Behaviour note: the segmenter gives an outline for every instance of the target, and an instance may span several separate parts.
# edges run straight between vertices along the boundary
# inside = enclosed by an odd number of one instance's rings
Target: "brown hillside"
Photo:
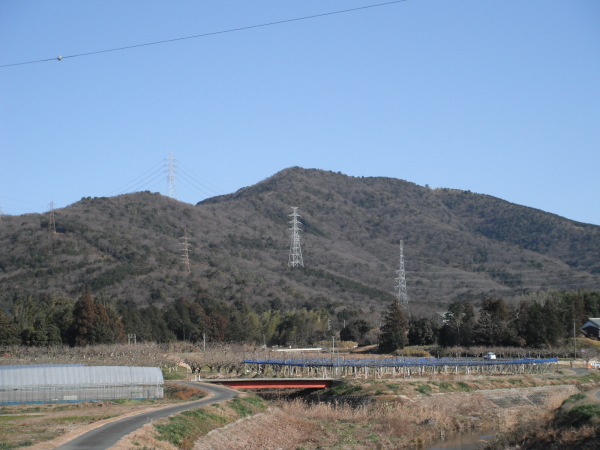
[[[454,299],[477,300],[489,295],[512,298],[532,289],[600,289],[600,227],[577,222],[484,195],[446,189],[431,190],[402,180],[387,178],[359,178],[313,169],[291,168],[233,194],[208,199],[195,206],[147,192],[104,198],[87,198],[56,212],[57,235],[48,232],[48,216],[35,214],[4,217],[0,227],[0,303],[9,308],[14,297],[43,292],[74,296],[86,288],[108,299],[130,299],[142,304],[161,303],[180,296],[191,297],[199,286],[208,289],[215,297],[230,301],[241,297],[249,303],[280,300],[296,307],[320,297],[377,312],[391,298],[398,261],[398,242],[404,240],[409,300],[412,305],[427,304],[434,306]],[[302,240],[305,270],[287,268],[289,246],[288,217],[290,206],[298,206],[304,225]],[[180,238],[186,228],[190,239],[191,274],[184,273],[180,260]]]

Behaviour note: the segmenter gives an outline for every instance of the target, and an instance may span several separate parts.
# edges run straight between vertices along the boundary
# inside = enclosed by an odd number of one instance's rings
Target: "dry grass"
[[[537,415],[525,415],[507,424],[506,430],[493,441],[486,446],[486,450],[501,450],[517,447],[522,450],[549,449],[595,449],[600,448],[600,419],[597,407],[599,400],[593,395],[596,390],[585,393],[581,393],[571,396],[566,400],[557,396],[548,399],[548,409]],[[592,407],[591,414],[587,417],[577,412],[577,408],[587,408]]]
[[[281,402],[267,413],[238,421],[218,430],[213,431],[197,441],[194,450],[257,449],[283,449],[287,450],[341,447],[358,449],[391,448],[422,444],[439,438],[441,432],[493,426],[499,423],[501,418],[493,404],[484,397],[477,395],[454,395],[425,399],[421,402],[399,401],[375,403],[366,408],[334,407],[324,404],[309,405],[299,400],[287,403]]]
[[[250,418],[240,420],[226,427],[211,432],[204,438],[196,442],[192,450],[258,450],[297,449],[299,443],[309,442],[313,441],[313,436],[318,433],[319,427],[311,422],[285,414],[280,409],[275,409],[266,414],[260,414]]]
[[[477,428],[482,429],[504,429],[518,422],[527,422],[558,406],[568,394],[558,391],[553,395],[547,396],[545,405],[515,408],[508,410],[498,408],[481,394],[451,394],[427,397],[415,402],[405,399],[374,403],[366,408],[335,407],[325,404],[308,405],[300,400],[292,402],[280,402],[267,413],[234,422],[225,427],[211,432],[197,441],[193,450],[280,449],[284,450],[328,448],[387,449],[426,444],[439,439],[440,435]]]

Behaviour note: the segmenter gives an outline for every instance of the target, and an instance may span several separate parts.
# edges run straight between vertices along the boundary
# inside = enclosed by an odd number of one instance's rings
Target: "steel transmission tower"
[[[50,206],[50,210],[49,227],[48,225],[49,231],[50,231],[55,234],[56,234],[55,218],[54,213],[54,204],[52,200],[49,205]]]
[[[400,264],[398,272],[398,276],[395,280],[398,284],[394,287],[398,290],[397,295],[398,302],[402,305],[408,305],[408,300],[406,283],[404,266],[403,247],[403,242],[401,239],[400,244]]]
[[[175,183],[176,163],[175,165],[176,159],[172,155],[173,151],[169,151],[169,156],[165,160],[165,168],[164,172],[167,173],[167,196],[176,199],[177,195]]]
[[[184,228],[184,235],[181,239],[182,261],[182,262],[187,273],[190,273],[189,259],[188,246],[188,240],[186,231]]]
[[[293,219],[289,222],[291,225],[291,244],[289,257],[288,266],[293,267],[301,266],[304,267],[299,234],[300,230],[299,225],[303,225],[298,220],[299,217],[301,217],[297,212],[298,207],[292,207],[293,213],[289,215]]]

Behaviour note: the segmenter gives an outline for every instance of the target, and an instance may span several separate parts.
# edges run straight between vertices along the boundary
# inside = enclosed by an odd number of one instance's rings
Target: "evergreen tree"
[[[394,299],[390,306],[390,309],[385,313],[378,346],[380,352],[390,353],[396,350],[404,348],[407,342],[406,330],[407,324],[398,299]]]
[[[358,319],[346,325],[347,326],[340,331],[340,340],[345,341],[352,341],[357,342],[374,327],[366,321],[362,319]]]
[[[93,330],[91,340],[94,344],[107,344],[113,342],[113,333],[110,326],[110,322],[105,306],[99,301],[95,301],[95,316],[93,322]]]
[[[73,321],[71,327],[71,337],[73,345],[80,346],[85,346],[94,343],[94,323],[96,316],[96,309],[90,293],[86,291],[76,303],[73,312]]]
[[[16,345],[21,344],[21,339],[20,326],[7,314],[0,310],[0,345]]]
[[[440,329],[439,325],[435,322],[426,318],[421,318],[419,319],[411,320],[409,324],[408,337],[409,345],[428,345],[435,344],[438,340]]]

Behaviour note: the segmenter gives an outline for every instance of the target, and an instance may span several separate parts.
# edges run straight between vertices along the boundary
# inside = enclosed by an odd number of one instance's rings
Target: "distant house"
[[[600,338],[600,318],[589,318],[587,322],[580,329],[589,337]]]

